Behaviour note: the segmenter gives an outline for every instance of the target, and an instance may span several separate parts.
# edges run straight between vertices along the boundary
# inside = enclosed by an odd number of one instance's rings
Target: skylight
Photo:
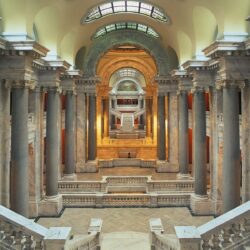
[[[159,34],[153,29],[143,24],[139,24],[134,22],[120,22],[118,23],[110,24],[103,27],[97,30],[93,38],[97,38],[105,35],[110,32],[118,30],[127,29],[137,30],[141,32],[145,33],[155,38],[159,38]]]
[[[170,20],[169,19],[164,12],[164,11],[159,8],[148,3],[146,3],[139,1],[130,1],[124,0],[126,1],[114,1],[105,3],[95,7],[90,10],[85,18],[82,19],[82,23],[86,22],[90,22],[101,18],[105,16],[117,13],[135,13],[143,15],[145,15],[154,19],[164,22],[168,22]]]

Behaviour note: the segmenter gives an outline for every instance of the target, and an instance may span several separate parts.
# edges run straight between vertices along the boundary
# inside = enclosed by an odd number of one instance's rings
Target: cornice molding
[[[217,58],[224,56],[229,56],[245,54],[245,43],[243,42],[225,41],[216,41],[210,45],[203,50],[204,54],[208,57],[211,57],[212,59]]]

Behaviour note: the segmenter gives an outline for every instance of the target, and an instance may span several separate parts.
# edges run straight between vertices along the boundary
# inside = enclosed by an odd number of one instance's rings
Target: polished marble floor
[[[130,231],[148,233],[149,231],[149,218],[161,218],[164,227],[165,233],[174,233],[174,226],[179,225],[183,226],[190,225],[198,226],[214,218],[210,216],[192,216],[186,207],[176,207],[171,208],[66,208],[60,218],[39,218],[38,223],[47,227],[56,226],[71,226],[74,234],[86,234],[88,227],[91,218],[101,218],[103,221],[102,233],[121,232],[125,232]]]

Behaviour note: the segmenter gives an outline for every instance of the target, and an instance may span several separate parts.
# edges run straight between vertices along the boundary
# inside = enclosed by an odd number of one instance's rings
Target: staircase
[[[150,240],[149,235],[148,233],[134,232],[113,232],[115,233],[111,233],[103,234],[102,237],[101,249],[104,250],[150,250]]]
[[[132,131],[134,128],[134,117],[132,113],[122,113],[121,120],[121,130],[124,131]]]
[[[244,250],[249,249],[250,243],[250,201],[247,202],[212,220],[198,227],[190,226],[175,226],[176,235],[161,234],[158,230],[151,229],[151,249],[159,250],[168,249],[176,250],[185,249],[202,249],[206,250],[215,249],[240,250]]]

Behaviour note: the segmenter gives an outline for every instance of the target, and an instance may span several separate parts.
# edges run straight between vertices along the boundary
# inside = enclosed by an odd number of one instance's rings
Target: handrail
[[[101,227],[96,227],[96,231],[92,231],[90,235],[84,236],[71,236],[71,227],[52,227],[48,228],[44,227],[25,217],[21,215],[16,213],[5,207],[0,205],[0,249],[8,249],[12,250],[21,249],[44,249],[51,250],[49,249],[58,250],[64,249],[67,250],[76,250],[80,248],[82,249],[91,250],[99,249],[100,243],[99,239],[100,231]],[[90,227],[94,225],[90,225]]]

